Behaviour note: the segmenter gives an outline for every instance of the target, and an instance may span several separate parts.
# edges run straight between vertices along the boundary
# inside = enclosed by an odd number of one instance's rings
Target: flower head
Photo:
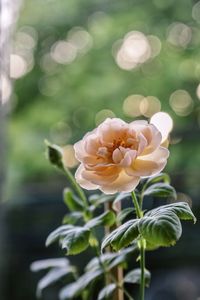
[[[128,124],[120,119],[116,118],[108,118],[95,129],[85,135],[81,141],[77,142],[74,146],[76,157],[81,163],[76,172],[75,177],[80,186],[89,190],[98,189],[107,194],[113,194],[117,192],[126,192],[133,191],[138,184],[141,177],[147,177],[158,173],[165,167],[169,153],[168,149],[161,146],[162,135],[154,125],[150,124],[146,121],[135,121]]]

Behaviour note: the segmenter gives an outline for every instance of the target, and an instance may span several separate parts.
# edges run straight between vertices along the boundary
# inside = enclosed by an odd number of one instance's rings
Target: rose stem
[[[123,281],[123,268],[119,266],[117,267],[116,267],[111,270],[112,274],[112,275],[115,279],[115,281],[119,284],[121,284]],[[117,288],[113,296],[113,300],[124,300],[124,292],[122,288]],[[112,206],[112,202],[108,202],[104,204],[104,211],[113,210]],[[106,235],[107,235],[113,231],[115,228],[116,230],[116,225],[115,225],[111,227],[105,227],[105,231]],[[107,278],[107,284],[111,283],[110,282],[110,278],[108,276]],[[122,207],[119,207],[119,211],[121,208]],[[110,251],[110,249],[107,250]]]
[[[88,202],[86,197],[83,191],[77,183],[74,177],[71,172],[68,168],[64,168],[63,166],[62,170],[66,176],[69,180],[71,184],[74,188],[77,193],[82,200],[84,204],[85,204],[87,208],[88,206]]]
[[[140,300],[144,300],[145,298],[145,242],[144,238],[141,237],[139,242],[140,252],[140,267],[141,271],[140,284]],[[137,218],[141,218],[143,217],[142,204],[142,200],[140,201],[141,203],[141,207],[139,204],[137,198],[134,191],[133,193],[132,191],[132,197],[136,212]]]

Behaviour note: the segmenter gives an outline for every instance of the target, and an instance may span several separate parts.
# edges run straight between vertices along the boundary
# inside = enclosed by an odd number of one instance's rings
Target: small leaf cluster
[[[83,272],[79,276],[80,270],[75,266],[71,265],[70,260],[66,258],[51,259],[35,262],[30,266],[33,271],[48,270],[47,274],[39,281],[37,288],[37,296],[41,297],[43,290],[50,285],[63,278],[68,277],[68,284],[63,287],[59,293],[59,300],[75,299],[80,296],[83,300],[88,300],[93,299],[93,288],[96,282],[107,282],[99,292],[97,300],[112,299],[114,294],[117,289],[121,289],[126,293],[126,284],[140,284],[141,278],[141,270],[137,268],[130,271],[118,282],[113,276],[113,270],[117,267],[126,268],[128,258],[134,254],[137,259],[140,248],[140,240],[142,239],[145,243],[145,249],[152,250],[161,247],[166,247],[174,245],[179,239],[182,233],[182,226],[180,220],[196,220],[188,204],[184,202],[176,202],[176,191],[170,184],[170,180],[168,175],[164,173],[159,174],[142,181],[135,193],[139,203],[142,213],[140,217],[137,216],[137,209],[132,203],[128,208],[127,205],[132,195],[131,193],[120,193],[116,195],[93,194],[86,198],[84,193],[76,184],[71,173],[62,166],[62,150],[55,145],[47,143],[47,155],[51,163],[65,173],[71,184],[74,189],[68,187],[64,189],[63,196],[64,202],[67,208],[67,212],[63,218],[62,225],[49,234],[46,240],[46,247],[57,241],[58,241],[66,256],[81,254],[89,248],[93,250],[94,256],[86,265]],[[173,203],[168,204],[157,207],[149,211],[142,211],[142,201],[149,197],[156,197],[169,199],[173,199]],[[97,233],[100,227],[109,229],[109,233],[104,237],[99,237]],[[146,268],[144,274],[146,287],[150,285],[151,274]],[[120,210],[119,208],[124,202],[126,207]],[[129,294],[129,300],[133,298]],[[107,208],[102,212],[103,208]]]
[[[95,228],[102,226],[112,227],[117,222],[116,213],[112,210],[107,210],[94,217],[95,212],[101,210],[102,205],[113,200],[114,196],[94,195],[88,198],[88,207],[84,206],[82,201],[75,194],[70,188],[66,188],[63,193],[64,201],[70,212],[69,212],[64,216],[62,225],[49,234],[46,240],[46,246],[48,246],[57,241],[58,241],[62,249],[64,249],[66,255],[75,255],[84,251],[89,247],[95,250],[96,255],[93,257],[85,267],[84,273],[79,277],[77,267],[71,265],[68,259],[51,259],[35,262],[31,266],[32,271],[38,271],[46,269],[50,270],[39,282],[37,288],[37,296],[41,297],[43,290],[48,286],[63,278],[64,276],[68,276],[72,282],[64,287],[59,294],[59,299],[76,299],[79,295],[84,295],[84,299],[91,299],[90,291],[93,284],[98,281],[109,275],[111,271],[118,266],[124,266],[129,256],[133,253],[139,252],[136,243],[124,249],[120,253],[100,253],[100,242],[95,235]],[[110,283],[99,292],[98,299],[108,299],[111,295],[118,287],[118,283],[114,282],[110,281]],[[121,285],[132,280],[126,281],[124,278],[124,282],[119,283]],[[137,283],[134,278],[133,283]]]
[[[118,251],[123,248],[129,246],[133,241],[137,241],[141,237],[145,239],[146,243],[146,250],[152,250],[161,247],[166,247],[174,245],[179,239],[182,233],[182,226],[180,220],[192,220],[195,224],[196,219],[191,210],[190,206],[185,202],[175,202],[173,203],[161,206],[144,213],[142,217],[129,220],[110,233],[103,241],[101,246],[102,250],[108,246],[112,246],[113,250]],[[170,184],[170,180],[168,174],[161,173],[150,178],[145,182],[143,184],[138,196],[142,202],[144,197],[161,197],[159,198],[167,197],[176,200],[176,191]],[[122,199],[122,195],[119,195],[114,202],[114,206],[119,199]],[[124,211],[119,214],[123,215]],[[129,213],[129,209],[125,210]]]

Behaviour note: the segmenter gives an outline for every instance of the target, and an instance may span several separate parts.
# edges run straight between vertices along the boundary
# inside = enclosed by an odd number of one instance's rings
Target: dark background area
[[[186,201],[191,204],[198,220],[200,206],[199,201],[200,156],[199,152],[200,110],[200,2],[187,0],[120,1],[80,0],[26,0],[22,5],[16,30],[12,39],[12,53],[10,59],[10,75],[13,80],[13,90],[7,111],[5,135],[7,141],[6,168],[6,178],[0,211],[0,299],[5,300],[35,299],[36,282],[43,275],[30,273],[29,265],[34,260],[51,257],[60,257],[64,254],[56,245],[46,249],[44,245],[47,234],[59,225],[66,210],[62,201],[62,189],[68,185],[66,181],[47,161],[44,154],[44,138],[60,145],[67,145],[69,164],[73,171],[76,164],[73,155],[72,145],[88,131],[92,129],[107,117],[120,117],[129,122],[135,119],[149,119],[156,113],[163,111],[174,121],[170,141],[170,158],[166,170],[172,178],[172,185],[178,190],[178,200]],[[191,223],[183,224],[183,236],[174,248],[160,249],[147,255],[147,266],[152,272],[152,282],[147,294],[147,300],[200,300],[200,276],[199,263],[200,259],[199,222],[194,227]],[[57,286],[44,292],[44,299],[57,299]],[[161,118],[160,125],[170,130],[167,120]],[[151,208],[159,203],[152,198],[147,205]],[[84,259],[88,260],[86,252]]]

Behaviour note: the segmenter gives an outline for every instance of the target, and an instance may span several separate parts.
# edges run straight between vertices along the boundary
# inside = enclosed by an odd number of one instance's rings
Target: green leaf
[[[103,263],[106,267],[107,271],[111,270],[113,268],[127,260],[128,255],[136,251],[137,247],[138,246],[134,245],[123,250],[118,253],[107,253],[100,256],[100,258],[98,257],[93,258],[87,265],[85,269],[85,274],[84,274],[75,282],[66,286],[66,287],[62,289],[59,295],[60,299],[61,300],[73,299],[73,298],[78,296],[88,287],[102,276],[104,272],[104,268],[103,270],[102,265]],[[100,262],[101,259],[101,264]]]
[[[51,268],[51,270],[38,282],[37,287],[37,291],[36,293],[38,298],[42,296],[42,292],[45,288],[59,280],[63,277],[70,273],[75,273],[75,269],[72,265],[71,267],[69,260],[65,258],[57,258],[55,259],[48,259],[36,261],[31,264],[31,271],[37,272],[38,271],[47,269]]]
[[[63,192],[63,194],[64,202],[71,212],[72,211],[82,211],[84,210],[84,206],[81,200],[75,195],[74,195],[73,191],[69,188],[65,188]]]
[[[42,292],[45,288],[59,280],[68,274],[73,272],[73,269],[59,268],[54,268],[48,272],[38,283],[37,285],[37,289],[36,294],[38,298],[40,298],[42,294]]]
[[[161,206],[148,212],[140,219],[131,220],[125,223],[112,232],[103,240],[102,245],[102,250],[106,247],[110,245],[114,250],[118,250],[131,244],[140,234],[147,241],[147,245],[148,249],[153,249],[158,247],[163,246],[167,247],[175,244],[180,237],[182,233],[182,227],[179,219],[197,221],[191,210],[188,204],[184,202],[177,203]]]
[[[175,203],[174,203],[158,207],[148,212],[147,212],[145,216],[161,214],[163,212],[163,208],[166,211],[174,212],[179,218],[179,219],[184,220],[193,220],[194,224],[196,222],[196,218],[193,213],[188,203],[184,202],[177,202]]]
[[[83,217],[82,213],[77,211],[76,213],[75,211],[70,213],[69,213],[65,215],[62,221],[63,224],[72,224],[72,225],[76,224],[79,220],[83,218]]]
[[[89,245],[89,241],[90,231],[85,228],[79,227],[75,227],[77,228],[68,231],[67,235],[63,238],[62,243],[62,248],[67,250],[67,254],[70,255],[74,255],[80,253],[86,249]]]
[[[51,163],[52,164],[58,167],[59,168],[63,168],[62,157],[62,148],[57,145],[53,144],[52,145],[49,141],[45,140],[45,145],[46,143],[47,149],[46,154],[47,158]]]
[[[138,249],[137,245],[136,245],[129,247],[120,251],[120,253],[106,253],[99,256],[101,257],[96,257],[91,259],[90,262],[86,265],[85,269],[86,273],[88,271],[93,271],[103,267],[102,266],[103,264],[107,271],[109,271],[119,265],[125,262],[130,254],[132,255],[133,252],[137,252],[135,251],[138,250]]]
[[[153,176],[148,178],[148,179],[144,185],[144,189],[149,186],[159,182],[164,182],[162,183],[170,184],[170,178],[168,174],[164,173],[160,173],[158,174]]]
[[[115,290],[117,287],[118,286],[114,283],[112,283],[108,285],[103,288],[100,292],[98,296],[98,300],[101,300],[110,299],[110,298],[113,294]]]
[[[36,272],[38,271],[47,269],[52,268],[62,268],[62,267],[67,269],[69,266],[70,265],[70,261],[68,259],[64,258],[57,258],[53,259],[49,259],[39,260],[32,263],[30,267],[31,271]]]
[[[141,269],[137,268],[138,269],[135,269],[126,274],[125,278],[124,276],[124,281],[125,283],[140,284],[141,280]],[[151,277],[151,276],[150,272],[146,269],[145,270],[145,275],[144,273],[145,279],[145,285],[148,287],[150,283]]]
[[[66,286],[65,288],[61,289],[60,293],[59,294],[59,299],[62,300],[73,299],[73,298],[78,296],[91,284],[95,281],[103,274],[103,270],[101,269],[97,269],[97,270],[89,272],[88,272],[83,275],[75,282]]]
[[[172,212],[168,212],[163,209],[163,211],[161,215],[147,216],[144,217],[140,220],[139,225],[139,229],[142,236],[151,244],[157,247],[162,246],[170,246],[175,244],[176,242],[180,237],[182,233],[182,229],[180,221],[176,214]]]
[[[85,227],[91,229],[97,226],[103,225],[106,226],[112,226],[115,222],[115,213],[111,211],[106,211],[106,212],[97,217],[92,219],[88,222],[86,223]]]
[[[72,255],[78,254],[79,253],[85,250],[89,245],[89,241],[90,231],[88,228],[75,226],[71,225],[64,225],[58,228],[49,235],[46,241],[46,246],[48,246],[52,243],[58,239],[60,239],[61,240],[62,248],[67,250],[67,254]]]
[[[141,219],[139,219],[138,227],[141,234],[147,241],[151,246],[157,246],[155,247],[164,246],[170,246],[175,244],[180,237],[182,233],[182,227],[179,219],[188,220],[192,220],[195,222],[195,218],[188,204],[184,202],[178,202],[180,203],[171,204],[159,207],[150,211]]]
[[[128,246],[131,242],[137,238],[139,234],[138,225],[137,227],[138,221],[138,219],[134,219],[136,220],[131,220],[127,222],[120,226],[109,234],[103,241],[102,243],[101,250],[102,250],[108,246],[111,245],[114,250],[119,250],[124,247]]]
[[[127,218],[130,214],[134,214],[135,212],[135,208],[129,207],[127,208],[126,208],[120,211],[117,216],[117,222],[120,223],[124,221],[125,218],[126,220],[126,216]]]
[[[143,196],[147,196],[162,197],[171,197],[175,199],[177,198],[176,192],[174,188],[168,184],[164,183],[157,183],[150,186],[143,192]]]

